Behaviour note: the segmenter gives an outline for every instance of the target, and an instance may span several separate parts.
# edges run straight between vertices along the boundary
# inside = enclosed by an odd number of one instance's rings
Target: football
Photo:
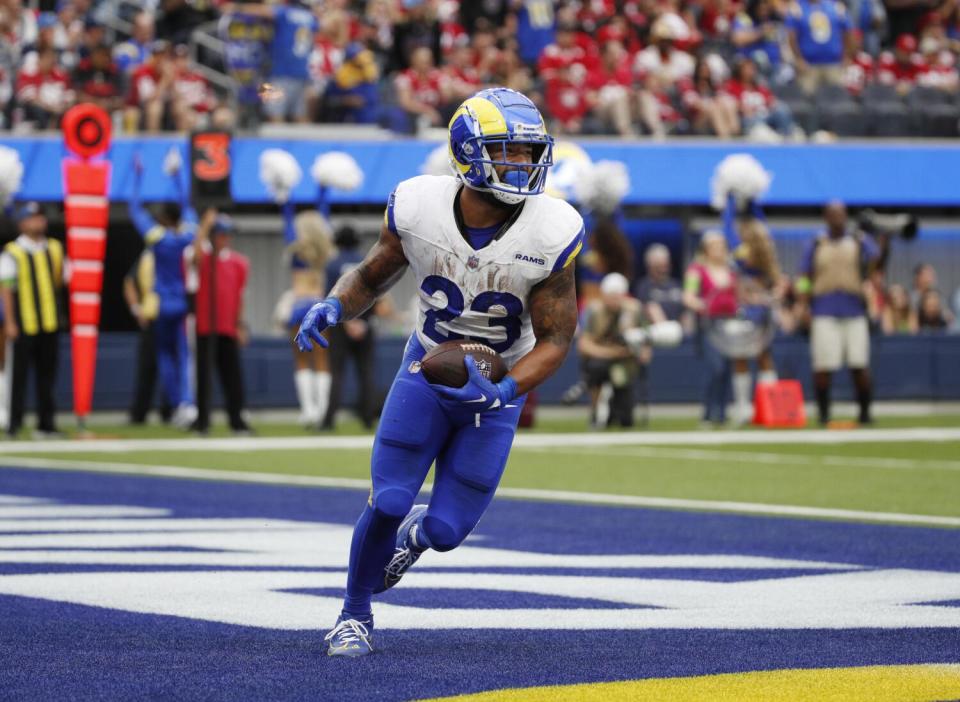
[[[482,343],[463,340],[455,340],[442,343],[429,351],[420,361],[421,371],[428,382],[453,387],[462,387],[468,379],[464,358],[468,354],[472,356],[481,375],[495,382],[499,382],[506,375],[507,369],[501,357],[490,347]]]

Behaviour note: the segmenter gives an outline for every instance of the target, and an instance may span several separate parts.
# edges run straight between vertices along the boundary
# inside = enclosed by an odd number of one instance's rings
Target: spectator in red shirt
[[[122,106],[121,87],[121,78],[112,58],[111,50],[105,44],[93,49],[89,57],[82,60],[74,73],[73,81],[80,101],[94,103],[108,112],[118,109]]]
[[[921,42],[921,48],[927,68],[925,72],[918,76],[917,84],[927,87],[936,88],[952,94],[956,94],[960,85],[960,78],[958,74],[955,55],[947,49],[941,48],[941,44],[934,38],[928,37]]]
[[[159,40],[151,44],[151,55],[147,61],[133,72],[127,97],[126,118],[128,132],[142,128],[151,133],[162,130],[172,96],[175,69],[169,43]]]
[[[928,70],[923,58],[917,51],[917,39],[911,34],[902,34],[897,38],[893,52],[887,51],[882,52],[878,60],[877,75],[877,81],[890,85],[894,85],[900,94],[907,94],[916,84],[919,76]]]
[[[474,51],[469,45],[460,45],[450,50],[446,64],[442,68],[448,88],[447,99],[458,104],[478,91],[481,85],[480,75],[474,64]]]
[[[609,21],[597,30],[596,37],[597,42],[601,47],[609,41],[615,40],[621,42],[631,56],[637,53],[642,47],[637,30],[623,14],[616,14]]]
[[[666,13],[658,18],[651,29],[651,45],[636,55],[634,69],[638,76],[644,79],[651,78],[658,78],[660,83],[657,87],[661,89],[667,89],[681,79],[691,77],[695,63],[693,57],[685,51],[680,50],[677,46],[678,41],[689,39],[690,32],[684,21],[675,13]]]
[[[250,428],[243,418],[244,395],[239,348],[247,343],[247,329],[244,320],[244,297],[249,271],[249,260],[231,249],[230,244],[235,228],[229,217],[221,216],[213,209],[206,211],[198,229],[196,241],[184,251],[185,262],[195,267],[199,281],[196,296],[197,419],[191,428],[204,435],[209,431],[211,380],[211,361],[216,365],[224,397],[231,430],[236,434],[250,434]]]
[[[683,112],[694,132],[700,134],[712,132],[721,138],[729,138],[739,133],[740,129],[737,102],[731,95],[720,90],[716,83],[709,62],[702,56],[697,62],[692,79],[682,80],[678,87]]]
[[[597,65],[596,56],[582,44],[578,42],[577,33],[574,26],[569,24],[560,24],[556,31],[555,42],[545,47],[538,62],[538,71],[542,79],[549,82],[559,70],[569,69],[578,64],[586,71]]]
[[[858,30],[852,30],[851,35],[852,58],[844,67],[844,85],[851,94],[856,96],[863,92],[864,87],[874,79],[875,63],[873,57],[863,49],[863,34]]]
[[[759,81],[756,64],[750,58],[739,58],[734,67],[733,77],[724,85],[724,91],[733,97],[737,102],[743,133],[748,136],[756,130],[755,139],[765,127],[782,136],[791,136],[794,127],[791,113],[785,105],[777,100],[766,86]]]
[[[571,76],[573,63],[568,62],[562,63],[554,63],[550,79],[546,80],[545,91],[545,97],[548,111],[554,122],[553,131],[557,133],[578,134],[583,130],[583,120],[591,107],[582,83]]]
[[[435,127],[442,126],[443,120],[440,109],[447,101],[447,87],[444,73],[435,67],[431,49],[427,47],[418,47],[411,55],[411,67],[400,73],[395,79],[398,105],[405,115],[405,128],[397,131],[414,131],[421,123]]]
[[[622,136],[636,136],[636,131],[632,121],[633,83],[629,56],[621,41],[611,40],[604,44],[599,65],[588,73],[587,84],[589,91],[589,100],[595,114],[618,134]]]
[[[216,106],[216,101],[205,78],[191,68],[188,46],[179,44],[174,51],[174,64],[175,74],[172,87],[171,114],[177,131],[190,131],[200,126]]]
[[[56,128],[64,111],[73,103],[74,96],[68,75],[57,66],[57,53],[51,46],[38,51],[35,70],[21,72],[17,79],[16,88],[17,103],[23,111],[24,120],[30,122],[38,129]]]

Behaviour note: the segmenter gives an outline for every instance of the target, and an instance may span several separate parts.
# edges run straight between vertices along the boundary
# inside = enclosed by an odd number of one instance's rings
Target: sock
[[[315,396],[312,387],[313,373],[308,369],[296,370],[294,376],[297,396],[301,411],[301,417],[303,421],[317,421],[318,417],[317,408],[314,399]]]
[[[757,383],[760,384],[770,384],[778,382],[778,375],[776,370],[762,370],[758,372]]]
[[[735,405],[740,419],[746,418],[751,402],[750,394],[751,386],[751,378],[749,373],[735,373],[732,379],[734,399]]]
[[[384,569],[394,554],[397,530],[403,516],[393,518],[367,505],[359,518],[353,534],[350,555],[346,594],[344,602],[343,613],[351,618],[363,619],[371,617],[371,601],[373,588],[382,581]]]
[[[332,377],[330,373],[326,371],[318,371],[313,374],[313,389],[316,406],[318,421],[322,421],[325,419],[329,405],[330,390]]]
[[[826,424],[829,422],[830,402],[830,390],[829,386],[824,387],[820,386],[815,386],[815,393],[819,416],[819,420],[821,424]]]
[[[861,381],[857,383],[856,393],[859,409],[859,423],[869,423],[871,420],[870,411],[870,407],[872,399],[872,389],[869,382]]]

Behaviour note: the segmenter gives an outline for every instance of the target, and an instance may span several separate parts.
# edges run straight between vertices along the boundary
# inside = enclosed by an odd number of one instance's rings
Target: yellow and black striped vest
[[[28,335],[58,332],[60,325],[60,300],[63,276],[63,249],[61,243],[54,239],[49,239],[46,248],[33,252],[28,252],[15,241],[7,244],[4,250],[12,256],[17,265],[17,282],[14,295],[17,318],[21,333]]]

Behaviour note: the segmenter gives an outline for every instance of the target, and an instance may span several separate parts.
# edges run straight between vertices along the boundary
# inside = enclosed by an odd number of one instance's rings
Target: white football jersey
[[[584,226],[579,213],[566,202],[544,194],[528,197],[519,216],[501,236],[479,250],[473,249],[459,230],[454,213],[454,199],[461,185],[453,176],[419,176],[400,183],[390,198],[385,218],[388,228],[400,237],[405,255],[416,278],[419,290],[417,336],[427,350],[448,340],[469,339],[487,344],[499,353],[509,369],[535,345],[528,302],[531,289],[554,272],[572,264],[582,245]]]

